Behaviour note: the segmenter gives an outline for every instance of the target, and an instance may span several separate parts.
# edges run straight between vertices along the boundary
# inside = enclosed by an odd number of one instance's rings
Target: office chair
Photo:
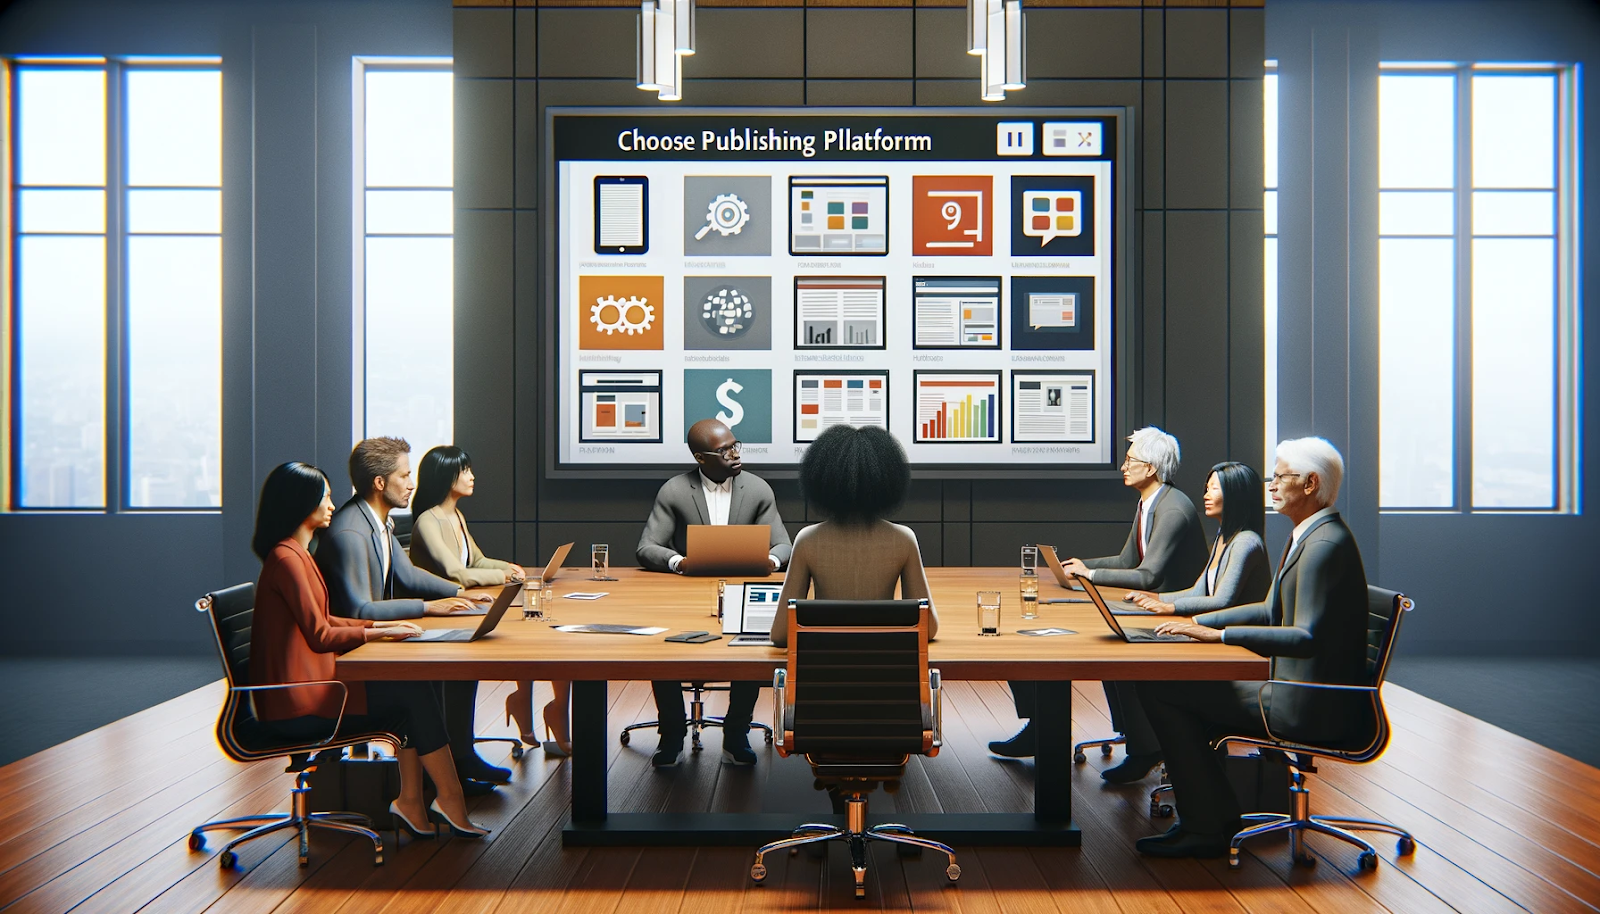
[[[1351,831],[1372,830],[1396,835],[1398,854],[1409,855],[1415,850],[1415,839],[1407,831],[1387,822],[1309,814],[1310,793],[1303,775],[1315,772],[1314,759],[1321,758],[1356,764],[1368,762],[1380,756],[1392,735],[1380,694],[1402,619],[1415,603],[1403,594],[1368,585],[1368,602],[1367,685],[1342,685],[1274,680],[1263,684],[1257,698],[1268,688],[1305,688],[1361,694],[1370,698],[1372,714],[1367,727],[1344,745],[1318,745],[1273,734],[1264,704],[1261,711],[1267,737],[1224,736],[1211,744],[1221,751],[1234,744],[1282,752],[1289,758],[1291,813],[1248,813],[1243,819],[1257,823],[1240,831],[1231,840],[1229,867],[1238,868],[1240,844],[1251,837],[1288,830],[1292,857],[1296,865],[1313,866],[1317,860],[1303,847],[1303,834],[1308,831],[1328,835],[1360,847],[1358,863],[1361,870],[1375,870],[1379,858],[1373,847]]]
[[[242,829],[246,831],[225,845],[219,857],[220,868],[231,871],[238,863],[235,847],[273,832],[291,828],[298,832],[299,865],[308,865],[310,829],[319,828],[363,835],[373,841],[375,866],[383,864],[383,842],[368,817],[352,812],[308,812],[309,777],[316,767],[310,754],[322,750],[335,750],[376,740],[398,746],[401,740],[396,735],[379,731],[338,735],[338,725],[342,720],[345,694],[341,698],[340,715],[327,739],[310,743],[287,741],[266,733],[255,716],[252,696],[255,692],[331,685],[346,693],[346,685],[338,681],[306,682],[255,686],[243,684],[248,682],[255,583],[244,583],[205,595],[195,603],[196,609],[209,615],[227,682],[227,693],[216,728],[218,742],[225,754],[237,762],[251,762],[276,757],[290,757],[288,771],[297,773],[296,785],[291,790],[291,811],[213,821],[194,828],[189,837],[190,851],[203,850],[207,830]]]
[[[880,783],[890,790],[897,788],[910,755],[937,756],[941,745],[939,672],[928,668],[929,602],[925,600],[872,601],[790,600],[788,606],[788,663],[774,673],[774,721],[781,724],[775,744],[780,755],[803,754],[811,765],[818,788],[828,788],[847,799],[847,826],[803,823],[787,838],[766,844],[757,851],[750,877],[759,884],[766,878],[765,854],[819,842],[842,840],[849,844],[857,899],[865,898],[866,842],[876,840],[939,851],[948,857],[947,878],[955,883],[961,872],[951,847],[916,835],[903,824],[866,825],[867,795]]]
[[[683,682],[682,691],[691,695],[690,709],[687,720],[693,753],[702,751],[700,732],[702,728],[724,726],[724,719],[720,717],[707,717],[704,712],[703,692],[729,692],[730,686],[708,686],[703,682]],[[659,721],[651,720],[628,725],[620,732],[620,743],[625,746],[631,742],[630,731],[658,727]],[[751,721],[750,728],[762,730],[769,746],[775,741],[772,727],[757,721]]]

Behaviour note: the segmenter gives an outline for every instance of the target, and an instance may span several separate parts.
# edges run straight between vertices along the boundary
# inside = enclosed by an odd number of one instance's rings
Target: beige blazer
[[[451,579],[464,587],[497,585],[505,582],[504,570],[510,567],[507,562],[486,557],[473,539],[460,512],[446,513],[443,506],[435,506],[414,519],[409,558],[417,567]],[[461,560],[461,536],[464,530],[467,542],[468,562],[464,565]]]

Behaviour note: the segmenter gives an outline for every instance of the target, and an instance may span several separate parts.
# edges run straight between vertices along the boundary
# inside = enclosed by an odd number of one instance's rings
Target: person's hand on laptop
[[[464,597],[452,597],[428,601],[424,602],[424,614],[440,616],[469,611],[472,609],[472,601]]]
[[[1156,634],[1173,634],[1182,635],[1201,642],[1220,642],[1222,638],[1222,630],[1208,627],[1188,620],[1183,619],[1164,622],[1155,627]]]
[[[506,582],[522,582],[526,580],[527,575],[525,569],[511,562],[505,571],[506,577]]]
[[[380,621],[374,623],[367,631],[366,641],[394,641],[403,640],[421,635],[424,631],[420,626],[408,621]]]
[[[475,593],[469,594],[463,593],[462,596],[475,603],[482,604],[492,604],[495,599],[492,595],[484,593]]]
[[[1155,594],[1138,591],[1129,591],[1124,599],[1143,609],[1157,615],[1175,615],[1175,604],[1161,601]]]
[[[780,570],[782,563],[777,557],[769,554],[768,557],[772,572]]]

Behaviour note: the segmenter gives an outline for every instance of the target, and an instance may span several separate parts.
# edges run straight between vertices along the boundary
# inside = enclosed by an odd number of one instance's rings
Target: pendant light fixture
[[[981,99],[985,101],[1000,101],[1005,99],[1005,91],[1025,88],[1025,30],[1021,0],[968,0],[968,53],[980,57]]]
[[[641,11],[637,23],[637,61],[638,89],[656,91],[660,101],[676,101],[682,98],[682,57],[694,54],[694,0],[642,0]]]

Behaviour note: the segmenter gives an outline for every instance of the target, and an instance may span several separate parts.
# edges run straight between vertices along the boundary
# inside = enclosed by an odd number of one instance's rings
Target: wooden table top
[[[474,643],[369,643],[338,657],[337,676],[345,680],[439,679],[476,680],[567,679],[574,680],[771,680],[772,671],[785,662],[783,649],[730,646],[728,639],[699,644],[664,643],[665,636],[687,630],[721,631],[714,616],[716,580],[613,567],[614,582],[593,582],[584,569],[568,568],[555,582],[555,615],[560,624],[611,623],[666,627],[669,631],[650,636],[558,633],[548,623],[524,621],[514,606],[492,634]],[[1112,634],[1091,604],[1040,604],[1039,620],[1020,620],[1016,568],[927,568],[933,602],[940,615],[940,631],[930,646],[930,663],[948,679],[1130,680],[1149,679],[1265,679],[1269,661],[1243,648],[1219,644],[1183,643],[1124,643]],[[980,589],[1002,592],[1001,636],[988,638],[977,634],[975,595]],[[427,617],[418,621],[425,627],[474,627],[481,617]],[[1040,581],[1040,600],[1070,595],[1046,573]],[[1018,628],[1069,628],[1077,634],[1046,637],[1018,635]],[[565,593],[605,590],[609,595],[593,602],[563,599]],[[1134,626],[1153,627],[1154,620],[1129,619]],[[1123,590],[1106,588],[1107,599],[1120,599]]]

